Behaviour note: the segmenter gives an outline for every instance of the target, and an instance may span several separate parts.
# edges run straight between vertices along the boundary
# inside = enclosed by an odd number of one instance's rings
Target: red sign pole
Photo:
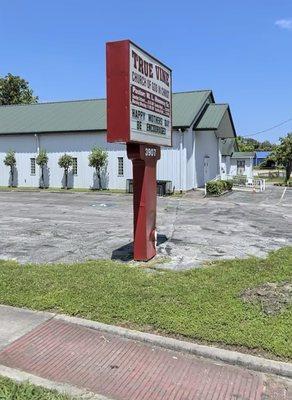
[[[156,177],[156,168],[157,162],[160,158],[160,147],[156,146],[127,143],[127,152],[128,158],[132,160],[133,168],[133,197],[134,225],[134,260],[139,261],[146,261],[152,258],[156,255],[156,240],[157,236],[156,229],[157,188]]]

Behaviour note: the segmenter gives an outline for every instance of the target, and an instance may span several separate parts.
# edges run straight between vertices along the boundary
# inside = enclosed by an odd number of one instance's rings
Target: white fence
[[[237,176],[227,175],[225,180],[232,180],[233,182],[233,186],[236,187],[242,187],[256,191],[262,192],[266,190],[266,181],[265,179],[257,178],[248,178],[244,176]],[[221,176],[217,175],[216,177],[211,180],[210,181],[210,182],[214,181],[221,180]],[[207,181],[204,188],[205,196],[207,195]]]
[[[266,180],[261,178],[256,177],[252,178],[248,178],[245,176],[234,176],[228,175],[227,178],[228,180],[232,180],[235,187],[242,187],[249,188],[253,190],[256,190],[261,192],[266,190]]]

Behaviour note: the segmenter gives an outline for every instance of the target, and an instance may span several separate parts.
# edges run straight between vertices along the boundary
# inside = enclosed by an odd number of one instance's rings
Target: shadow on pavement
[[[113,260],[117,260],[124,261],[124,262],[133,260],[133,241],[129,243],[124,245],[113,251],[112,254],[111,259]],[[157,246],[161,245],[162,244],[168,240],[167,236],[162,234],[158,234],[157,237]]]

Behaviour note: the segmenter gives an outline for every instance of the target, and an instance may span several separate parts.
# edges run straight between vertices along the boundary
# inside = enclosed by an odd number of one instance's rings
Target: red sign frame
[[[172,82],[171,69],[151,55],[129,40],[110,42],[106,44],[106,65],[107,87],[107,142],[113,142],[136,143],[146,143],[155,145],[172,146],[172,93],[171,95]],[[161,111],[154,108],[151,112],[163,118],[165,112],[164,108],[164,104],[168,103],[169,116],[165,119],[169,120],[169,124],[166,128],[155,125],[147,124],[158,130],[160,129],[168,132],[168,136],[164,136],[159,133],[157,135],[153,134],[146,135],[145,132],[141,132],[141,140],[139,137],[139,131],[135,139],[131,137],[135,135],[131,132],[131,106],[131,91],[134,85],[130,83],[130,50],[134,47],[144,55],[155,61],[159,65],[166,69],[169,74],[169,89],[170,93],[169,102],[166,101],[157,94],[156,97],[161,104]],[[141,94],[143,95],[143,88],[138,88]]]

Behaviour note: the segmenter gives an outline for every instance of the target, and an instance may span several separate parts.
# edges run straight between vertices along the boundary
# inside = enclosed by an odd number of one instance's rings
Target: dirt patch
[[[248,288],[240,295],[244,302],[248,302],[254,304],[259,304],[263,312],[268,315],[275,315],[279,313],[285,309],[292,304],[292,283],[286,282],[279,283],[266,283],[260,286],[253,288]]]

